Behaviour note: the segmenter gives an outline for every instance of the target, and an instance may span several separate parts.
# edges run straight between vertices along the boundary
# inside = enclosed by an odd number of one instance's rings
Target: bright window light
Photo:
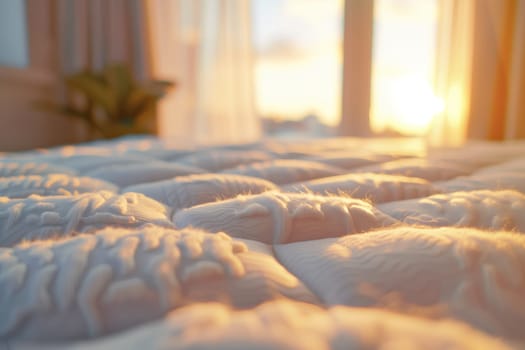
[[[316,119],[325,124],[336,126],[340,118],[342,59],[341,52],[343,21],[343,0],[252,0],[254,28],[253,35],[256,54],[255,71],[256,102],[259,114],[264,118],[299,120],[309,116],[309,119]]]
[[[437,0],[375,0],[371,109],[371,129],[377,133],[398,133],[412,135],[421,135],[425,134],[433,119],[444,107],[444,101],[434,94],[434,64],[436,40],[437,12]]]
[[[292,120],[303,120],[306,116],[335,127],[340,121],[342,73],[342,53],[344,0],[252,0],[254,28],[256,101],[259,114],[264,118]],[[374,133],[383,134],[424,135],[435,115],[444,109],[443,100],[435,96],[433,85],[437,16],[437,0],[375,0],[372,75],[371,108],[370,112],[371,128]]]

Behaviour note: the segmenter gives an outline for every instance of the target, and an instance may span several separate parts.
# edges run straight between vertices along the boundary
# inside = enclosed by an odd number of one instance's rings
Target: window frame
[[[350,136],[363,137],[370,136],[371,71],[372,65],[373,26],[374,12],[374,0],[345,0],[344,7],[343,52],[343,66],[341,116],[338,130],[340,136]]]

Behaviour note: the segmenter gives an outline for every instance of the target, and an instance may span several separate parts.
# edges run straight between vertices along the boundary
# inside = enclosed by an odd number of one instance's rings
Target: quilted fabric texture
[[[525,143],[474,144],[455,149],[426,149],[419,144],[382,140],[331,139],[290,142],[267,141],[255,144],[181,150],[155,138],[126,138],[118,140],[0,155],[0,349],[269,349],[481,349],[508,349],[525,344]]]

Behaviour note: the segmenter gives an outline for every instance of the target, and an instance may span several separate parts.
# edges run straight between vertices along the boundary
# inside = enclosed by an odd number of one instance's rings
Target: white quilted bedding
[[[291,143],[273,141],[247,145],[183,150],[152,138],[132,138],[0,156],[0,349],[361,349],[504,349],[525,347],[525,143],[474,143],[458,149],[424,150],[420,144],[381,140],[334,139]]]

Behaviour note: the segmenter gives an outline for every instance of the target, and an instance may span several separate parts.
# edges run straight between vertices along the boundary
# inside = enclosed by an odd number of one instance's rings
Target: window
[[[25,1],[21,0],[2,0],[0,3],[0,66],[5,66],[21,68],[27,67],[29,63],[26,16],[26,10]]]
[[[342,56],[344,0],[252,0],[254,28],[254,44],[256,53],[255,74],[256,101],[259,113],[266,121],[266,130],[272,132],[277,128],[291,129],[319,134],[329,134],[331,129],[321,128],[317,122],[335,127],[341,119],[343,60]],[[373,18],[373,52],[371,65],[370,124],[372,133],[383,135],[388,134],[423,135],[434,116],[443,108],[443,102],[435,96],[433,91],[437,17],[437,0],[375,0]],[[365,85],[357,81],[357,89],[362,90]],[[353,6],[361,6],[363,0],[357,0]],[[289,120],[280,123],[274,120]]]
[[[329,128],[338,125],[340,116],[342,60],[341,55],[343,0],[252,0],[253,36],[256,55],[255,66],[255,87],[258,112],[265,122],[266,130],[272,132],[272,126],[284,128],[283,132],[309,132],[325,134],[330,133]],[[289,122],[278,123],[284,119]]]

